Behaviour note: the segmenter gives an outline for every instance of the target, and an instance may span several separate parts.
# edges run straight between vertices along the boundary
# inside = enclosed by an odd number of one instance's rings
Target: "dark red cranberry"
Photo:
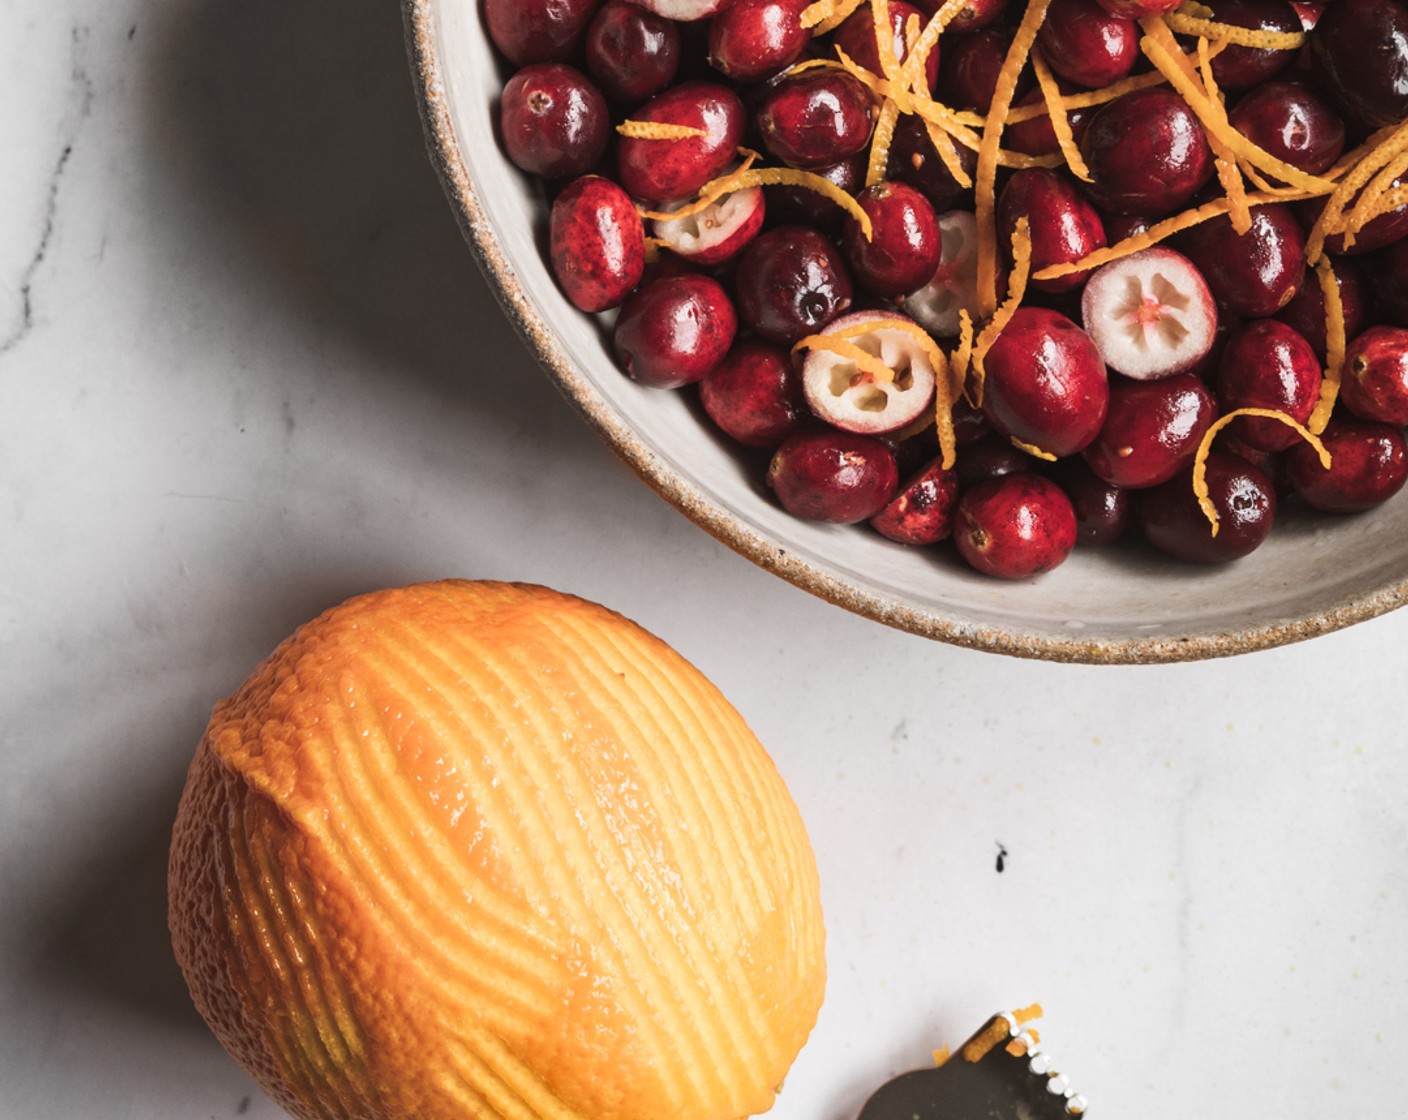
[[[923,194],[906,184],[898,182],[880,182],[862,192],[857,201],[872,223],[871,237],[867,239],[858,221],[853,217],[847,219],[842,237],[842,246],[854,276],[861,285],[882,298],[894,298],[919,289],[932,277],[939,264],[941,251],[940,231],[934,210]]]
[[[935,148],[922,118],[915,114],[900,116],[891,143],[887,173],[891,179],[908,184],[924,194],[937,212],[953,209],[969,190],[961,186]],[[956,142],[954,148],[959,164],[971,180],[976,168],[976,153],[965,145]]]
[[[946,29],[956,35],[964,35],[984,28],[996,21],[1006,9],[1008,0],[969,0],[955,16]],[[936,0],[925,0],[921,5],[930,15],[936,12],[940,5]]]
[[[1054,155],[1061,151],[1049,113],[1043,112],[1038,115],[1009,124],[1004,130],[1002,141],[1004,147],[1032,156]],[[1078,146],[1090,121],[1097,110],[1093,107],[1082,107],[1069,110],[1067,116],[1074,140]],[[1033,90],[1014,102],[1014,109],[1046,104],[1040,88]],[[1063,79],[1058,79],[1057,84],[1061,94],[1072,94],[1079,88]]]
[[[1395,243],[1365,259],[1372,290],[1382,319],[1398,326],[1408,327],[1408,238]],[[1336,260],[1334,264],[1338,276],[1342,261]],[[1348,337],[1352,338],[1358,331],[1347,331]]]
[[[1010,35],[992,30],[986,30],[960,37],[950,45],[946,44],[939,80],[942,99],[957,108],[985,110],[991,103],[997,80],[1011,43]],[[1017,87],[1020,94],[1032,83],[1027,76]]]
[[[739,258],[736,282],[736,296],[741,319],[763,338],[789,346],[819,329],[850,306],[853,292],[850,276],[837,249],[821,233],[801,227],[789,226],[763,233],[751,243]]]
[[[1254,143],[1279,159],[1310,174],[1317,174],[1331,167],[1344,151],[1345,131],[1343,120],[1325,100],[1306,86],[1296,82],[1276,81],[1251,89],[1228,114],[1231,125]]]
[[[1053,464],[1051,476],[1070,498],[1076,518],[1078,545],[1107,546],[1121,539],[1133,524],[1134,504],[1132,493],[1113,485],[1098,477],[1083,459],[1072,457]]]
[[[1304,441],[1293,447],[1285,455],[1287,473],[1294,489],[1311,507],[1325,512],[1346,514],[1359,513],[1378,506],[1401,490],[1408,478],[1408,461],[1402,427],[1338,416],[1331,420],[1320,438],[1332,459],[1328,470],[1323,466],[1315,449]]]
[[[1085,189],[1097,206],[1116,213],[1158,216],[1174,211],[1190,201],[1215,173],[1213,158],[1201,124],[1181,96],[1169,89],[1157,87],[1125,94],[1104,106],[1093,117],[1081,142],[1081,152],[1094,181]]]
[[[819,167],[836,163],[860,152],[869,143],[872,120],[872,99],[866,87],[848,73],[832,69],[816,69],[782,80],[765,93],[757,114],[757,122],[763,143],[770,153],[786,164],[800,168]]]
[[[604,154],[609,139],[610,119],[604,97],[577,69],[558,63],[541,63],[522,68],[506,85],[501,102],[500,123],[504,146],[511,160],[523,170],[550,179],[578,177],[592,169]]]
[[[991,432],[991,425],[983,411],[969,404],[966,398],[960,396],[953,406],[952,418],[955,440],[958,447],[965,448],[975,444]]]
[[[833,38],[833,45],[854,61],[875,75],[885,73],[880,60],[872,7],[867,3],[846,19],[836,31]],[[893,47],[897,61],[903,63],[907,56],[905,29],[910,16],[918,17],[921,25],[926,21],[919,9],[901,0],[891,0],[889,7],[891,24],[893,29]],[[940,52],[937,43],[925,60],[928,85],[931,90],[935,88],[939,71]]]
[[[1398,123],[1408,116],[1408,9],[1393,0],[1337,0],[1327,8],[1311,34],[1309,44],[1314,72],[1323,90],[1334,100],[1350,122],[1366,131]]]
[[[1221,358],[1217,380],[1217,393],[1224,410],[1259,408],[1280,411],[1304,425],[1319,400],[1322,380],[1321,366],[1310,344],[1292,328],[1277,320],[1265,319],[1249,323],[1231,336]],[[1300,438],[1293,428],[1269,417],[1239,417],[1229,426],[1236,436],[1252,446],[1270,451],[1285,450]]]
[[[588,28],[585,44],[586,69],[609,100],[617,104],[635,106],[665,89],[674,80],[679,66],[681,49],[678,25],[627,0],[606,0]]]
[[[1229,46],[1213,58],[1211,65],[1214,79],[1223,90],[1247,89],[1270,80],[1295,62],[1296,52],[1234,45]],[[1286,0],[1207,0],[1214,20],[1236,26],[1274,33],[1296,33],[1302,30],[1299,16]]]
[[[550,221],[550,255],[555,275],[570,300],[581,310],[594,313],[618,306],[637,285],[644,271],[644,227],[635,205],[620,187],[604,178],[588,175],[569,184],[554,200]]]
[[[1155,17],[1178,8],[1184,0],[1101,0],[1102,6],[1112,14],[1136,20],[1148,17]]]
[[[772,449],[799,429],[810,416],[802,389],[800,373],[786,348],[756,340],[740,341],[700,383],[700,398],[704,409],[717,426],[737,442],[750,447]]]
[[[1360,333],[1348,345],[1343,366],[1340,398],[1349,410],[1363,419],[1408,426],[1408,329],[1391,326],[1376,326]]]
[[[600,0],[484,0],[484,19],[491,41],[515,65],[522,66],[534,63],[567,61],[575,53]]]
[[[1365,224],[1352,235],[1336,232],[1324,237],[1324,250],[1335,255],[1364,255],[1397,242],[1408,235],[1408,202],[1379,214]],[[1305,229],[1312,228],[1322,213],[1326,200],[1321,197],[1296,202],[1294,208]],[[1395,190],[1408,185],[1408,172],[1394,178],[1390,188]],[[1351,209],[1358,200],[1357,196],[1345,209]]]
[[[1113,245],[1138,234],[1145,233],[1155,223],[1147,217],[1127,215],[1104,215],[1103,223],[1109,243]]]
[[[820,193],[805,187],[790,185],[764,187],[769,220],[782,225],[804,225],[828,232],[839,229],[847,213]],[[834,164],[810,169],[811,173],[826,179],[851,195],[863,190],[868,164],[866,153],[860,153]]]
[[[1095,0],[1052,0],[1038,34],[1037,43],[1047,63],[1055,73],[1083,87],[1096,88],[1109,85],[1127,76],[1140,56],[1139,43],[1140,31],[1134,20],[1111,14]]]
[[[1066,316],[1039,307],[1020,306],[985,357],[984,409],[998,432],[1061,458],[1082,450],[1095,439],[1104,421],[1109,399],[1109,388],[1105,365],[1090,336]]]
[[[955,469],[962,485],[968,487],[986,479],[1032,469],[1032,457],[1014,446],[1008,439],[995,433],[989,433],[959,450],[955,464]]]
[[[733,0],[714,16],[709,29],[709,57],[711,65],[736,82],[754,82],[770,76],[793,64],[811,40],[811,32],[801,26],[800,17],[809,0]]]
[[[1033,274],[1048,266],[1076,261],[1107,245],[1106,236],[1099,214],[1070,181],[1054,171],[1040,168],[1016,170],[1002,191],[998,205],[998,227],[1000,244],[1010,247],[1018,219],[1027,218],[1032,249],[1030,269]],[[1042,291],[1059,292],[1072,290],[1085,282],[1091,272],[1086,270],[1051,280],[1031,280],[1032,286]]]
[[[651,387],[668,389],[697,382],[717,366],[731,346],[737,329],[737,317],[727,294],[717,281],[700,273],[659,279],[639,289],[623,306],[614,328],[614,350],[620,366],[635,380]]]
[[[773,456],[766,478],[785,510],[797,517],[842,524],[853,524],[874,517],[891,501],[898,487],[898,473],[893,449],[879,439],[828,428],[798,432],[784,441]]]
[[[1219,307],[1239,316],[1258,317],[1273,315],[1291,300],[1305,277],[1304,234],[1293,213],[1284,204],[1268,204],[1251,208],[1251,230],[1239,235],[1233,230],[1230,218],[1225,214],[1198,224],[1178,236],[1177,247],[1188,256],[1203,275]]]
[[[1293,298],[1274,316],[1295,329],[1309,342],[1322,360],[1327,356],[1327,324],[1324,297],[1318,278],[1308,271]],[[1343,311],[1346,337],[1352,339],[1369,325],[1371,297],[1362,269],[1349,258],[1339,258],[1332,262]]]
[[[906,481],[895,498],[870,520],[870,526],[889,539],[903,544],[918,545],[934,544],[947,538],[951,533],[959,486],[955,471],[943,469],[941,460],[935,459]]]
[[[647,122],[675,124],[704,130],[707,135],[680,139],[654,139],[622,138],[618,146],[620,184],[633,196],[656,204],[691,197],[735,160],[745,125],[745,111],[736,94],[722,85],[704,82],[690,82],[675,86],[653,98],[633,114],[635,119]]]
[[[965,492],[959,500],[953,538],[960,554],[977,571],[1000,578],[1025,580],[1061,565],[1075,546],[1077,534],[1076,518],[1070,499],[1058,485],[1034,473],[1021,472],[983,481]]]
[[[1191,462],[1204,435],[1216,417],[1218,408],[1203,381],[1190,374],[1180,374],[1152,381],[1117,380],[1111,387],[1108,416],[1096,440],[1083,453],[1094,474],[1109,483],[1124,489],[1144,489],[1167,481]]]
[[[1219,517],[1216,536],[1193,491],[1191,466],[1161,485],[1142,493],[1137,504],[1137,516],[1145,537],[1159,550],[1182,560],[1199,563],[1224,563],[1243,557],[1259,546],[1270,532],[1278,505],[1271,480],[1260,470],[1236,456],[1214,451],[1206,460],[1207,493]]]

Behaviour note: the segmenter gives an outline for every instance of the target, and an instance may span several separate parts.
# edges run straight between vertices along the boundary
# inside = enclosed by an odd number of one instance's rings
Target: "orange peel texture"
[[[816,1020],[824,987],[823,933],[815,862],[798,811],[763,748],[716,688],[666,644],[608,609],[538,587],[449,581],[372,594],[336,607],[294,633],[214,713],[190,770],[174,833],[169,882],[172,943],[197,1005],[224,1045],[286,1110],[304,1120],[732,1120],[764,1111]]]

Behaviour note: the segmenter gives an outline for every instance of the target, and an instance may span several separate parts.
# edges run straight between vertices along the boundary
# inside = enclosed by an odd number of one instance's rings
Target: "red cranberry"
[[[1293,82],[1270,82],[1248,92],[1228,115],[1231,125],[1254,143],[1279,159],[1310,174],[1317,174],[1331,167],[1343,152],[1345,141],[1344,123],[1338,114],[1324,99],[1302,84]]]
[[[757,121],[764,145],[779,160],[794,167],[809,168],[833,164],[856,154],[867,146],[871,133],[872,100],[869,91],[855,78],[841,70],[817,69],[784,79],[765,93],[757,115]]]
[[[735,293],[741,318],[757,333],[770,341],[790,345],[819,329],[849,307],[852,299],[852,282],[836,248],[823,235],[804,227],[787,226],[762,234],[752,242],[739,258]]]
[[[1098,477],[1081,458],[1069,458],[1053,464],[1052,477],[1070,498],[1076,518],[1078,545],[1107,546],[1121,539],[1133,524],[1134,504],[1132,493],[1111,484]]]
[[[672,252],[701,267],[710,267],[728,261],[743,249],[761,230],[766,212],[763,188],[753,187],[727,193],[704,209],[677,219],[654,220],[653,232]]]
[[[588,175],[571,183],[555,198],[550,217],[550,256],[556,277],[571,301],[580,309],[593,314],[619,305],[639,282],[644,270],[644,228],[636,207],[620,187],[606,179]]]
[[[1003,131],[1003,145],[1015,151],[1038,157],[1060,153],[1060,147],[1048,112],[1010,124]],[[1082,107],[1069,110],[1066,117],[1075,143],[1079,146],[1090,121],[1097,110],[1093,107]],[[1015,107],[1045,104],[1045,98],[1039,87],[1014,102]],[[1061,94],[1072,94],[1079,88],[1063,79],[1058,79],[1057,84]]]
[[[1192,488],[1192,468],[1185,469],[1169,481],[1142,493],[1137,505],[1137,516],[1146,539],[1160,550],[1179,559],[1197,563],[1224,563],[1243,557],[1260,545],[1269,533],[1276,514],[1276,495],[1270,479],[1260,470],[1236,456],[1214,451],[1206,460],[1206,480],[1211,501],[1220,518],[1215,536]]]
[[[1230,337],[1219,366],[1216,391],[1225,410],[1260,408],[1280,411],[1304,424],[1319,401],[1322,378],[1321,366],[1310,344],[1294,330],[1279,320],[1252,321]],[[1234,434],[1251,446],[1271,451],[1287,449],[1300,438],[1292,428],[1268,417],[1240,417],[1230,425]]]
[[[1214,78],[1219,86],[1226,90],[1239,90],[1253,87],[1274,77],[1290,66],[1296,59],[1295,51],[1262,49],[1233,44],[1213,58],[1211,65]],[[1299,16],[1286,0],[1207,0],[1214,20],[1236,26],[1274,33],[1296,33],[1302,30]]]
[[[1295,329],[1310,343],[1320,358],[1325,359],[1327,351],[1327,324],[1324,297],[1318,278],[1308,272],[1295,295],[1275,316]],[[1362,269],[1347,257],[1333,260],[1333,270],[1340,296],[1344,319],[1346,337],[1352,339],[1369,325],[1371,297]]]
[[[1268,204],[1251,208],[1251,228],[1246,234],[1236,234],[1227,215],[1221,215],[1192,227],[1178,236],[1177,243],[1202,274],[1219,306],[1237,316],[1258,317],[1273,315],[1292,299],[1304,278],[1304,235],[1291,210],[1283,204]]]
[[[984,408],[997,431],[1060,457],[1080,451],[1095,439],[1105,419],[1110,390],[1105,366],[1091,337],[1067,317],[1047,309],[1025,306],[1018,309],[985,356]]]
[[[1140,56],[1139,45],[1140,31],[1134,20],[1111,14],[1095,0],[1052,0],[1038,34],[1037,43],[1047,63],[1055,73],[1081,86],[1092,88],[1107,86],[1127,76]]]
[[[533,63],[566,61],[575,53],[600,0],[484,0],[484,18],[491,41],[514,65],[521,66]]]
[[[1325,251],[1335,255],[1363,255],[1388,246],[1408,236],[1408,202],[1380,214],[1369,221],[1351,237],[1345,233],[1332,233],[1324,238]],[[1295,211],[1306,229],[1313,227],[1323,210],[1326,200],[1321,197],[1300,201],[1295,204]],[[1408,185],[1408,172],[1394,178],[1390,188],[1395,190]]]
[[[1362,512],[1379,505],[1401,490],[1408,478],[1408,458],[1402,429],[1394,425],[1364,421],[1346,417],[1334,417],[1320,437],[1331,458],[1331,467],[1323,467],[1315,448],[1303,441],[1286,452],[1286,469],[1293,488],[1310,506],[1325,512],[1347,514]]]
[[[1350,122],[1366,130],[1397,124],[1408,116],[1408,9],[1393,0],[1337,0],[1327,8],[1311,34],[1309,44],[1314,71],[1322,89],[1334,100]]]
[[[1016,448],[1009,440],[994,433],[990,433],[981,437],[970,445],[963,447],[957,456],[955,467],[960,482],[966,488],[986,479],[1000,477],[1007,474],[1030,471],[1032,467],[1032,457]]]
[[[829,232],[838,229],[846,216],[845,212],[832,201],[816,191],[804,187],[787,185],[765,187],[769,220],[781,224],[803,225]],[[851,195],[863,189],[869,161],[864,152],[833,164],[810,169],[811,173],[826,179]]]
[[[1408,238],[1396,242],[1365,260],[1372,286],[1382,318],[1395,325],[1408,327]],[[1338,277],[1343,260],[1335,260],[1334,265]],[[1351,338],[1360,332],[1347,330],[1347,336]]]
[[[745,115],[741,102],[731,90],[713,83],[691,82],[674,87],[654,97],[637,111],[634,118],[645,122],[676,124],[704,130],[708,135],[668,140],[623,138],[618,146],[621,185],[632,195],[655,204],[689,198],[733,162],[744,133]]]
[[[918,545],[934,544],[947,538],[952,530],[954,513],[958,498],[958,478],[954,471],[944,469],[940,460],[936,459],[929,463],[903,485],[895,498],[870,520],[870,526],[889,539],[903,544]]]
[[[766,478],[785,510],[801,518],[844,524],[862,522],[878,514],[894,496],[898,486],[898,474],[894,451],[880,439],[827,428],[796,433],[788,438],[773,455]]]
[[[897,123],[891,144],[888,165],[888,177],[907,184],[923,192],[937,212],[952,209],[967,192],[954,177],[935,148],[922,118],[917,115],[902,115]],[[955,143],[955,151],[960,165],[971,179],[976,169],[976,152],[962,144]]]
[[[947,28],[952,33],[958,35],[974,32],[986,27],[998,19],[1007,7],[1008,0],[970,0],[959,10]],[[925,0],[921,5],[930,15],[937,11],[940,5],[936,0]]]
[[[700,398],[704,409],[717,426],[736,441],[748,447],[772,449],[799,428],[810,415],[803,395],[800,374],[787,350],[772,344],[751,340],[738,343],[722,361],[700,382]]]
[[[501,102],[500,123],[505,149],[513,163],[527,172],[551,179],[576,177],[586,173],[602,158],[608,144],[610,123],[606,102],[594,86],[576,69],[562,64],[542,63],[522,68],[506,85]]]
[[[1103,209],[1123,214],[1162,215],[1182,207],[1208,182],[1214,172],[1213,158],[1201,125],[1181,96],[1169,89],[1156,87],[1126,94],[1107,104],[1094,115],[1081,142],[1081,152],[1094,181],[1085,188],[1094,202]]]
[[[991,432],[991,425],[983,411],[969,404],[965,397],[960,396],[953,406],[952,417],[955,440],[958,447],[965,448],[976,444]]]
[[[1027,217],[1032,248],[1031,273],[1052,265],[1074,262],[1107,245],[1105,232],[1097,211],[1066,178],[1051,170],[1033,168],[1015,171],[1003,190],[998,203],[999,242],[1009,246],[1019,218]],[[1063,292],[1079,287],[1090,275],[1089,269],[1052,280],[1031,280],[1032,287],[1049,292]]]
[[[1360,418],[1402,426],[1408,424],[1408,329],[1390,326],[1375,326],[1357,335],[1347,347],[1343,368],[1340,398],[1348,409]]]
[[[1146,216],[1106,214],[1103,221],[1109,243],[1114,244],[1147,231],[1155,223]]]
[[[857,282],[883,299],[898,297],[922,287],[933,275],[940,261],[941,245],[939,226],[932,206],[920,192],[904,183],[880,182],[866,189],[859,197],[860,206],[872,222],[872,236],[867,240],[856,218],[847,218],[842,238],[842,246]]]
[[[961,37],[950,46],[946,44],[944,57],[940,70],[940,90],[944,101],[958,108],[985,110],[991,103],[997,80],[1011,43],[1011,36],[992,30],[986,30]],[[1027,78],[1018,84],[1018,92],[1024,92],[1031,79]]]
[[[637,291],[623,306],[614,328],[614,348],[618,362],[630,377],[648,386],[667,389],[697,382],[718,365],[731,346],[737,327],[736,314],[726,292],[718,282],[701,274],[687,274],[657,279]]]
[[[811,32],[801,26],[800,15],[808,5],[808,0],[733,0],[712,19],[709,31],[709,60],[714,67],[735,81],[752,82],[768,77],[791,65],[802,53],[811,39]]]
[[[846,19],[835,32],[833,45],[871,73],[884,74],[880,59],[872,7],[867,3]],[[905,29],[910,15],[920,18],[921,25],[926,22],[919,9],[901,0],[891,0],[889,7],[891,24],[893,29],[893,47],[897,61],[903,63],[907,56]],[[937,42],[925,60],[928,85],[931,90],[936,86],[939,69],[940,52]]]
[[[1084,452],[1084,457],[1096,475],[1108,483],[1126,489],[1145,489],[1169,480],[1193,460],[1199,444],[1218,413],[1215,402],[1203,381],[1190,374],[1180,374],[1154,381],[1117,381],[1111,388],[1107,419],[1095,441]]]
[[[676,24],[627,0],[607,0],[591,23],[586,35],[585,50],[587,70],[609,100],[622,105],[637,105],[665,89],[674,80],[680,62],[680,37]]]
[[[1076,543],[1077,530],[1075,514],[1069,498],[1058,485],[1036,474],[1021,472],[983,481],[964,493],[958,505],[954,537],[959,553],[973,567],[984,574],[1007,579],[1027,579],[1055,568],[1067,558]]]
[[[1183,0],[1101,0],[1102,6],[1112,14],[1136,20],[1148,17],[1156,17],[1173,10],[1180,6]]]

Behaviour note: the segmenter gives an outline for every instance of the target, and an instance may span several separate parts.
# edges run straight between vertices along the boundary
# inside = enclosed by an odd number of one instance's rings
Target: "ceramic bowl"
[[[496,103],[505,77],[482,28],[476,0],[403,0],[409,46],[431,153],[469,243],[505,306],[543,366],[601,436],[658,493],[709,532],[761,566],[827,600],[888,625],[972,648],[1061,661],[1160,662],[1231,655],[1312,637],[1398,607],[1408,596],[1408,497],[1401,497],[1371,514],[1343,519],[1286,510],[1265,546],[1236,564],[1210,568],[1177,565],[1143,549],[1079,550],[1062,567],[1034,581],[1007,583],[967,571],[949,550],[908,549],[863,529],[826,526],[793,519],[768,497],[758,461],[742,457],[709,427],[691,393],[643,389],[617,370],[598,323],[571,307],[554,282],[544,251],[546,207],[543,191],[504,157],[495,135]]]

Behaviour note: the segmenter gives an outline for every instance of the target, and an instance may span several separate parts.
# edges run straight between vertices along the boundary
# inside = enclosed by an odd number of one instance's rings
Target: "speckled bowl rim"
[[[1160,664],[1232,656],[1309,639],[1380,615],[1408,603],[1408,578],[1380,588],[1333,610],[1292,621],[1234,630],[1142,639],[1063,639],[979,626],[955,616],[909,607],[856,587],[776,545],[711,500],[692,483],[652,454],[561,348],[551,328],[529,299],[502,250],[477,195],[454,134],[432,31],[432,9],[437,0],[402,0],[408,53],[430,154],[464,235],[506,313],[560,389],[613,451],[659,494],[712,536],[764,569],[825,600],[886,625],[921,636],[977,650],[1058,662],[1098,664]]]

